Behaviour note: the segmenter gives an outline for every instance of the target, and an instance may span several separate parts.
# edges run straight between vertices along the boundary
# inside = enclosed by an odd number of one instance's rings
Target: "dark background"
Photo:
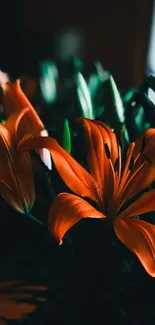
[[[13,213],[4,200],[2,207],[3,209],[0,227],[0,253],[1,269],[0,276],[4,275],[4,280],[25,279],[26,284],[33,283],[46,284],[48,288],[47,302],[27,319],[22,320],[20,324],[31,325],[60,325],[99,324],[111,325],[115,324],[124,325],[155,325],[154,291],[154,279],[148,276],[135,256],[123,246],[115,236],[113,229],[103,223],[88,220],[70,231],[69,239],[59,249],[53,241],[51,236],[23,216]],[[85,49],[82,57],[87,62],[97,59],[101,60],[104,67],[112,72],[119,86],[123,88],[131,86],[136,86],[144,79],[151,23],[152,9],[152,0],[108,0],[104,1],[98,0],[92,3],[87,0],[72,1],[28,0],[7,0],[1,1],[0,20],[0,31],[1,35],[0,48],[0,68],[17,76],[25,72],[31,73],[35,71],[39,58],[53,55],[52,40],[56,32],[61,28],[67,27],[72,28],[79,28],[85,36]],[[10,321],[9,325],[17,325],[18,321]]]
[[[67,27],[71,28],[75,27],[80,29],[84,35],[85,39],[85,47],[83,57],[87,62],[97,59],[101,60],[105,68],[110,70],[116,78],[118,85],[122,87],[137,86],[143,79],[145,72],[152,12],[152,0],[132,0],[128,1],[120,0],[97,0],[92,2],[87,0],[69,1],[33,0],[13,0],[1,1],[1,9],[0,13],[1,27],[0,65],[3,70],[10,70],[19,74],[29,70],[33,69],[38,59],[45,56],[52,54],[52,46],[50,49],[50,42],[52,45],[52,39],[55,32],[61,28]]]

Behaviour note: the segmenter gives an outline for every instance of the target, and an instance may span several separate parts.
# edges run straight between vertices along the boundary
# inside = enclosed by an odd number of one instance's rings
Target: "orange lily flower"
[[[150,185],[155,179],[155,157],[152,138],[155,136],[155,129],[148,129],[143,134],[135,143],[131,143],[128,150],[125,163],[123,167],[121,165],[121,150],[117,142],[114,132],[102,122],[92,121],[81,118],[78,121],[84,123],[86,140],[87,159],[90,173],[85,169],[72,157],[64,150],[60,147],[56,140],[49,137],[45,138],[29,138],[21,140],[19,147],[23,150],[46,147],[50,152],[57,170],[63,180],[70,189],[78,195],[66,193],[59,194],[51,205],[48,218],[48,226],[51,233],[61,244],[63,237],[68,230],[79,221],[84,218],[108,218],[112,221],[116,235],[124,245],[134,253],[135,253],[148,273],[155,278],[155,226],[133,217],[155,210],[155,190],[153,189],[133,201],[134,197]],[[89,198],[95,202],[95,208],[90,204],[78,196]]]
[[[25,114],[26,110],[23,111],[23,112],[16,116],[15,115],[9,118],[5,124],[5,125],[0,124],[0,193],[14,209],[21,213],[29,213],[34,203],[35,195],[34,184],[31,159],[29,153],[25,152],[20,152],[17,147],[18,139],[17,132],[18,134],[18,128],[23,115]]]

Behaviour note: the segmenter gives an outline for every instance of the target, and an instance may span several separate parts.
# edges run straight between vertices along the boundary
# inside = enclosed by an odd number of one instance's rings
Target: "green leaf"
[[[56,66],[52,61],[46,60],[44,62],[43,60],[40,66],[41,77],[40,78],[40,85],[42,96],[45,102],[49,104],[53,103],[55,101],[57,94],[57,88],[56,83],[58,75],[58,72]]]
[[[82,70],[84,65],[83,60],[82,62],[79,58],[75,57],[73,59],[74,65],[77,71],[81,71]]]
[[[129,137],[127,129],[125,123],[120,123],[120,126],[119,124],[115,130],[114,130],[117,137],[119,143],[123,151],[127,146],[128,146],[130,141],[129,142]]]
[[[2,119],[0,122],[0,123],[4,125],[6,122],[7,121]]]
[[[92,102],[93,101],[96,95],[97,91],[99,87],[102,83],[98,75],[96,74],[92,74],[89,79],[88,82],[88,87],[91,98]]]
[[[78,73],[77,76],[77,86],[78,96],[81,108],[81,116],[91,119],[94,119],[94,115],[93,108],[89,91],[85,80],[81,73]]]
[[[116,127],[118,123],[124,123],[125,118],[124,115],[124,108],[123,104],[122,99],[119,92],[116,84],[112,75],[110,75],[109,80],[108,78],[107,85],[106,100],[106,104],[105,106],[110,117],[110,120],[113,120],[113,124],[112,127]]]
[[[131,99],[135,91],[134,89],[131,89],[129,90],[123,94],[123,101],[124,103],[128,103]]]
[[[67,119],[66,120],[65,118],[63,127],[62,140],[62,147],[69,153],[71,153],[71,135],[70,130],[69,123]]]

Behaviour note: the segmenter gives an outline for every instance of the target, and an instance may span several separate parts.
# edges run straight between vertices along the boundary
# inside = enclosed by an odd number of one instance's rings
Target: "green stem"
[[[45,226],[45,224],[41,221],[37,219],[34,217],[33,216],[28,210],[26,213],[25,211],[25,215],[31,219],[32,220],[41,225]]]

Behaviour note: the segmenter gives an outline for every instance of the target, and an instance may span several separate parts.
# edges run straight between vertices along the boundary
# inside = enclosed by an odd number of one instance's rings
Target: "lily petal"
[[[98,202],[100,199],[100,193],[97,182],[95,180],[80,164],[61,147],[54,138],[46,137],[34,137],[36,138],[27,137],[20,141],[18,146],[20,150],[28,150],[45,148],[49,150],[51,154],[56,168],[59,174],[67,186],[74,192],[79,195],[83,197],[87,197]]]
[[[109,137],[111,150],[111,159],[113,164],[115,164],[116,159],[118,158],[119,152],[119,148],[117,140],[115,133],[116,132],[114,132],[104,123],[100,121],[96,120],[95,120],[92,122],[100,126],[105,129]]]
[[[142,134],[136,141],[135,143],[135,147],[133,153],[134,158],[135,158],[139,155],[138,154],[142,152],[143,153],[147,156],[153,161],[151,162],[155,162],[155,128],[148,128],[150,129],[146,129]]]
[[[44,130],[44,126],[38,115],[33,107],[30,103],[26,96],[24,94],[20,86],[20,82],[17,79],[14,83],[8,82],[2,85],[3,92],[2,99],[2,104],[4,108],[5,115],[7,119],[13,114],[16,113],[20,113],[25,107],[29,107],[29,111],[22,121],[20,128],[20,132],[21,136],[25,134],[27,132],[32,132],[38,135],[43,128]]]
[[[18,134],[18,129],[20,124],[23,117],[25,117],[25,114],[27,114],[29,110],[29,108],[24,108],[20,113],[16,113],[14,114],[9,117],[5,124],[5,128],[15,135],[16,137]]]
[[[155,226],[141,220],[131,218],[127,220],[121,219],[116,220],[116,222],[114,222],[114,228],[116,235],[123,244],[135,254],[136,254],[145,269],[148,273],[150,275],[155,278]]]
[[[150,185],[152,184],[152,183],[155,179],[155,166],[154,164],[150,164],[148,161],[144,160],[143,159],[143,163],[141,163],[140,167],[139,167],[132,173],[131,171],[131,173],[126,181],[126,183],[122,192],[121,204],[119,205],[121,206],[132,197],[137,194],[139,193]]]
[[[20,197],[17,192],[17,191],[15,192],[4,180],[0,179],[0,192],[3,198],[8,202],[11,207],[20,213],[23,213],[23,207]]]
[[[25,152],[19,152],[17,149],[16,144],[13,139],[12,134],[2,125],[0,125],[0,180],[1,178],[0,186],[0,190],[2,195],[8,202],[12,206],[17,210],[24,213],[24,209],[29,209],[33,206],[35,195],[33,175],[32,170],[32,166],[29,154]],[[8,184],[8,186],[5,185]]]
[[[137,139],[135,143],[131,144],[130,157],[133,163],[132,165],[132,169],[128,168],[128,172],[126,174],[124,178],[122,178],[119,190],[121,193],[120,207],[121,206],[132,197],[140,192],[144,189],[151,185],[155,178],[155,149],[154,145],[155,135],[155,129],[151,128],[153,129],[148,129],[144,131],[142,135]]]
[[[53,236],[59,243],[60,244],[62,244],[62,239],[66,232],[74,225],[81,220],[85,218],[106,218],[103,214],[98,211],[92,206],[87,202],[75,195],[66,193],[60,193],[56,198],[52,204],[49,212],[48,219],[48,226],[49,230]]]
[[[5,73],[0,70],[0,85],[1,85],[9,81],[9,75],[8,77],[7,73]]]
[[[48,150],[44,148],[40,150],[40,155],[41,159],[44,163],[46,167],[50,170],[52,170],[52,165],[51,156],[49,150]],[[40,136],[48,136],[48,131],[45,129],[40,132]]]
[[[1,194],[14,209],[21,213],[25,213],[26,211],[30,211],[34,203],[35,197],[35,193],[33,176],[32,172],[31,161],[28,153],[21,153],[17,157],[16,161],[13,166],[8,161],[8,167],[5,163],[5,171],[3,172],[0,164],[0,173],[1,177],[3,174],[4,181],[2,178],[0,181],[0,190]]]
[[[107,201],[107,196],[109,196],[109,192],[112,193],[115,187],[116,180],[115,179],[114,166],[113,168],[111,157],[112,152],[111,147],[112,149],[111,139],[108,132],[114,133],[111,130],[107,132],[106,128],[94,122],[87,119],[79,118],[78,121],[84,122],[86,141],[87,158],[88,162],[90,171],[92,175],[96,180],[100,186],[100,190],[105,201]],[[117,149],[116,159],[119,154],[118,151],[118,147],[115,135],[113,134],[115,138],[115,142]]]
[[[23,202],[25,206],[26,209],[30,211],[34,203],[35,199],[35,190],[33,174],[32,168],[32,164],[31,159],[29,153],[25,152],[18,152],[15,157],[14,159],[14,163],[17,174],[18,180],[18,185],[22,194]]]
[[[141,191],[150,185],[155,179],[155,148],[154,144],[155,136],[155,129],[151,128],[153,129],[148,129],[144,131],[142,135],[137,139],[135,143],[133,143],[133,149],[131,153],[132,155],[133,163],[132,170],[128,172],[125,176],[124,180],[121,180],[121,188],[122,193],[121,206],[134,195],[138,194]]]
[[[155,189],[153,189],[143,195],[133,203],[118,216],[120,217],[130,217],[139,215],[150,212],[155,211]]]

